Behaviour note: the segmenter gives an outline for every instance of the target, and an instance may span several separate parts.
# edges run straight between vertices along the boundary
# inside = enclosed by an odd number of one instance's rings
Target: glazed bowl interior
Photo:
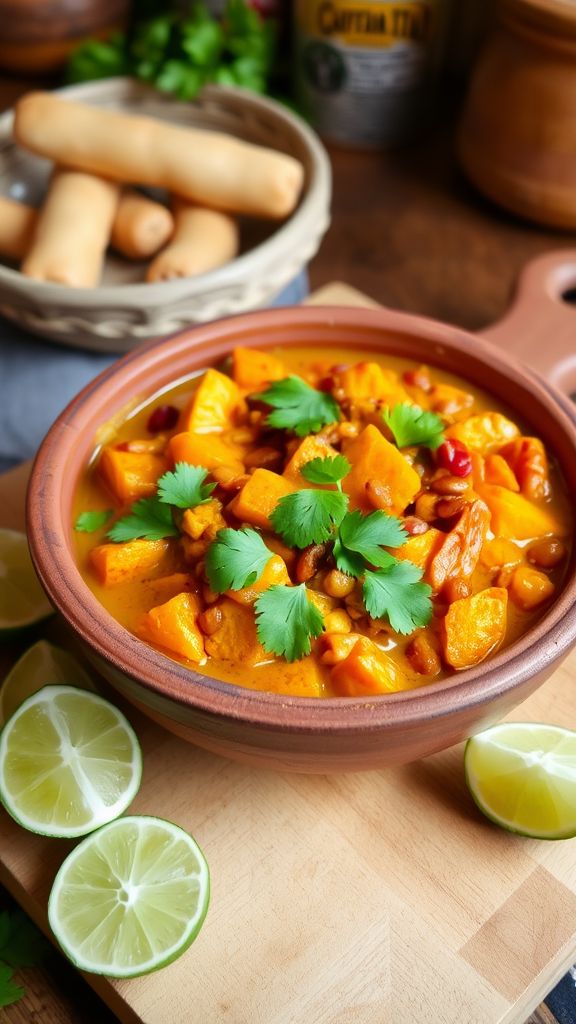
[[[486,342],[446,325],[390,311],[321,307],[260,311],[197,327],[126,356],[87,387],[60,416],[45,439],[36,460],[29,489],[28,527],[33,560],[50,598],[97,660],[136,684],[144,706],[162,705],[176,722],[185,720],[187,708],[201,716],[208,731],[210,719],[217,718],[231,738],[242,723],[267,732],[270,748],[278,734],[299,734],[303,751],[317,737],[339,736],[342,748],[352,753],[361,736],[374,733],[374,750],[382,737],[396,735],[396,760],[409,760],[462,738],[529,695],[576,642],[576,616],[570,614],[576,598],[574,551],[562,590],[545,615],[518,640],[485,663],[415,690],[369,698],[292,698],[235,686],[206,676],[169,659],[131,635],[110,616],[92,594],[76,566],[72,546],[72,500],[77,483],[95,449],[104,424],[117,417],[122,419],[140,403],[177,380],[223,360],[237,344],[261,348],[279,346],[347,347],[400,356],[454,372],[487,391],[534,428],[560,464],[569,491],[576,491],[576,426],[571,404],[531,372]],[[438,722],[455,720],[442,741]],[[402,738],[410,737],[410,756],[401,757]],[[381,759],[372,759],[354,766],[367,767]]]

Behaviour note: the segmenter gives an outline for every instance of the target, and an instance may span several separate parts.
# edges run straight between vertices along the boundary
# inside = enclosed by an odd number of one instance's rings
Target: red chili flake
[[[436,459],[438,466],[447,470],[453,475],[459,477],[467,477],[472,471],[472,462],[470,453],[465,445],[457,439],[448,439],[440,445],[436,451]]]
[[[155,434],[171,429],[176,426],[179,418],[179,411],[176,407],[169,405],[162,405],[155,408],[148,419],[147,426],[148,432]]]

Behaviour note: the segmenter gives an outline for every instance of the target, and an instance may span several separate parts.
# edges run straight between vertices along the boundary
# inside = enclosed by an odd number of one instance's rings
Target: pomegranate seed
[[[176,426],[179,416],[179,411],[176,407],[169,405],[160,405],[151,414],[147,423],[147,430],[151,433],[157,433],[171,429]]]
[[[464,444],[457,439],[448,439],[441,444],[436,451],[436,459],[438,466],[447,470],[453,475],[459,477],[467,477],[472,471],[472,463],[470,453]]]
[[[319,391],[326,392],[331,392],[335,385],[335,381],[333,376],[325,376],[319,380],[316,386]]]

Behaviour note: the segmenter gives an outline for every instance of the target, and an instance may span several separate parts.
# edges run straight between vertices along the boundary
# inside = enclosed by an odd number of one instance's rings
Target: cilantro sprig
[[[176,464],[174,471],[167,471],[158,481],[157,494],[148,498],[143,498],[132,505],[129,514],[116,521],[107,533],[107,537],[116,544],[135,539],[157,540],[180,535],[174,520],[173,509],[182,509],[193,508],[208,501],[213,490],[216,485],[212,483],[206,484],[207,469],[181,462]]]
[[[402,634],[410,634],[415,628],[427,625],[430,621],[432,614],[431,596],[432,592],[431,587],[421,581],[422,571],[411,562],[392,559],[391,563],[377,571],[366,570],[362,589],[363,601],[367,611],[373,619],[385,618],[396,632]]]
[[[304,583],[294,587],[281,584],[271,586],[260,595],[255,603],[257,631],[258,638],[266,650],[277,655],[284,656],[289,663],[300,659],[310,653],[312,639],[319,636],[323,629],[323,619],[321,613],[310,600]]]
[[[444,441],[444,425],[442,419],[436,414],[430,411],[422,410],[419,406],[404,403],[395,405],[392,409],[386,408],[383,413],[384,421],[391,431],[398,448],[420,445],[435,449]]]
[[[181,462],[176,464],[175,470],[166,472],[158,482],[158,496],[161,501],[181,509],[193,508],[210,500],[211,495],[217,483],[205,483],[208,472],[205,468]]]
[[[338,491],[320,491],[307,489],[294,492],[280,499],[270,517],[274,530],[281,535],[284,541],[291,547],[304,548],[311,544],[323,543],[332,536],[334,528],[338,526],[346,513],[349,497]]]
[[[259,533],[248,526],[238,530],[227,528],[220,530],[215,539],[206,552],[205,567],[211,589],[216,593],[222,593],[228,590],[239,590],[251,585],[259,579],[272,555],[271,550],[266,546]]]
[[[40,964],[46,956],[50,948],[48,942],[22,911],[16,910],[12,912],[5,910],[0,913],[0,1008],[15,1003],[25,995],[25,989],[13,980],[13,974],[16,969],[30,967]]]
[[[265,423],[274,428],[291,430],[299,437],[318,432],[323,426],[336,422],[340,419],[340,407],[332,395],[313,388],[300,377],[293,375],[274,382],[265,391],[251,396],[271,407],[273,411],[267,415]]]
[[[104,510],[88,510],[79,514],[74,525],[74,531],[81,532],[91,533],[101,528],[109,519],[114,514],[112,509]]]

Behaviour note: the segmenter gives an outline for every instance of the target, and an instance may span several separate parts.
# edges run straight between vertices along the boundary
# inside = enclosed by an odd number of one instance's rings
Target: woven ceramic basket
[[[281,225],[271,222],[243,224],[243,249],[237,258],[218,269],[199,276],[152,284],[142,283],[143,267],[108,254],[101,287],[78,290],[28,279],[8,265],[0,265],[0,313],[26,329],[63,344],[116,353],[130,350],[148,339],[160,337],[193,324],[268,305],[304,267],[317,250],[328,225],[331,188],[330,164],[326,153],[314,132],[298,117],[279,104],[241,89],[209,86],[195,102],[181,103],[129,78],[119,78],[60,89],[62,98],[153,117],[178,124],[225,132],[297,157],[305,167],[305,185],[297,210]],[[31,204],[40,203],[52,165],[15,145],[12,139],[12,112],[0,117],[0,193]]]

